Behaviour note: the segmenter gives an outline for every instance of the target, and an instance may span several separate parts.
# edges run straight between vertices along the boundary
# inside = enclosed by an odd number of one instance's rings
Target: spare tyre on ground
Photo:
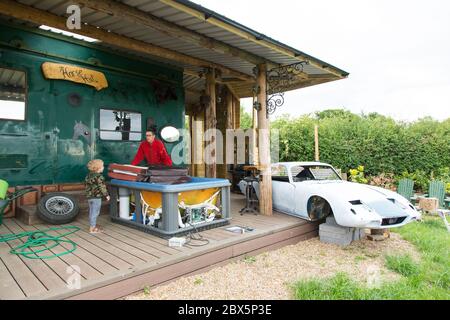
[[[64,193],[53,193],[45,195],[41,198],[38,204],[37,211],[37,215],[43,220],[48,223],[57,225],[69,223],[73,221],[77,216],[79,212],[79,206],[76,198],[71,195]]]

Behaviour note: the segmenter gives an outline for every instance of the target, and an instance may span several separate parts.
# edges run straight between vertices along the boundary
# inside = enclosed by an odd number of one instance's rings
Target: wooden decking
[[[104,234],[91,235],[87,231],[88,226],[86,214],[81,216],[72,224],[83,229],[68,237],[77,243],[78,247],[74,253],[49,260],[31,260],[8,253],[11,247],[20,244],[20,240],[0,244],[0,299],[115,299],[141,290],[145,287],[158,285],[172,280],[184,275],[200,272],[243,256],[277,248],[316,236],[318,225],[285,215],[277,213],[270,217],[249,215],[241,216],[236,212],[245,204],[243,198],[232,194],[232,206],[233,218],[231,225],[249,226],[256,230],[245,234],[236,234],[226,231],[223,227],[202,232],[203,236],[210,241],[208,245],[200,247],[188,246],[180,248],[169,248],[166,240],[110,222],[108,216],[101,215],[99,223],[104,227]],[[27,226],[16,219],[5,219],[0,229],[0,234],[16,233],[49,228],[48,225]],[[73,277],[71,266],[75,266],[81,277],[81,289],[69,289],[68,285]],[[52,252],[57,253],[62,249],[54,248]]]

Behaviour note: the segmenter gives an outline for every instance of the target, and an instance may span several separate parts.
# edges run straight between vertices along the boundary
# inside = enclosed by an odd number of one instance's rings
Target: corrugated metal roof
[[[241,50],[247,54],[268,62],[272,65],[289,65],[305,59],[312,62],[304,67],[303,71],[309,75],[331,75],[328,80],[321,79],[315,80],[300,80],[295,87],[286,89],[293,89],[339,79],[346,77],[348,73],[259,33],[221,15],[189,1],[183,0],[117,0],[110,3],[120,3],[173,24],[186,30],[215,40],[232,48]],[[82,9],[81,14],[82,22],[121,35],[217,64],[253,77],[255,64],[242,57],[215,50],[185,38],[163,32],[130,18],[112,15],[107,12],[94,10],[91,4],[86,4]],[[74,3],[69,0],[18,0],[17,2],[60,16],[67,16],[66,11],[67,6]],[[194,75],[202,71],[192,65],[170,62],[158,57],[157,61],[167,62],[187,70],[184,81],[187,89],[194,91],[201,89],[205,81]],[[252,96],[252,83],[234,83],[229,83],[241,97]],[[121,51],[131,52],[115,45],[99,43],[101,45]],[[133,52],[142,57],[155,59],[147,54]]]

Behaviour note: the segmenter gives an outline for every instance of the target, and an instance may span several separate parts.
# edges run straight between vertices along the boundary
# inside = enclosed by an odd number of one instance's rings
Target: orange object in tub
[[[194,205],[201,204],[211,199],[219,190],[219,188],[212,188],[208,189],[187,191],[179,193],[178,200],[179,203],[183,202],[186,205]],[[158,192],[142,191],[141,194],[142,199],[148,207],[147,212],[148,214],[153,215],[157,209],[162,207],[162,193]],[[217,200],[217,196],[210,203],[216,206]]]

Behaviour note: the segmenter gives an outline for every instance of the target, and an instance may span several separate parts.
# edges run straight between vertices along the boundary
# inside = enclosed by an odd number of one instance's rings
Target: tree
[[[253,123],[252,116],[250,113],[246,112],[245,108],[242,105],[240,108],[240,128],[246,130],[251,128]]]

